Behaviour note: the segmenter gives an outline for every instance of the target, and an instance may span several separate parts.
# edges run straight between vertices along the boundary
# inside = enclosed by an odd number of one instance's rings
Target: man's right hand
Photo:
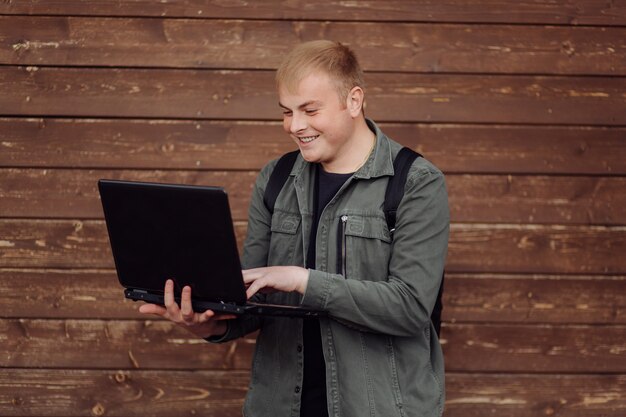
[[[191,295],[191,287],[185,286],[182,290],[180,308],[174,299],[174,283],[170,278],[165,283],[164,302],[165,307],[154,304],[145,304],[139,307],[139,312],[146,314],[153,314],[169,320],[177,324],[198,336],[204,338],[223,335],[227,330],[226,320],[235,318],[235,316],[230,314],[217,314],[211,310],[207,310],[201,313],[194,312],[192,308]]]

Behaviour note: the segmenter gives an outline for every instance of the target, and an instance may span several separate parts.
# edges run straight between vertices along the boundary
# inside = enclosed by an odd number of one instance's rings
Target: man
[[[439,290],[447,249],[449,217],[445,184],[442,173],[422,157],[415,160],[408,174],[403,199],[398,208],[395,232],[388,229],[382,207],[388,180],[393,173],[393,159],[402,146],[386,137],[362,112],[365,98],[362,72],[354,55],[347,47],[332,41],[312,41],[296,47],[277,70],[277,84],[284,128],[301,151],[271,213],[264,204],[263,195],[276,161],[270,162],[259,175],[254,188],[249,213],[248,231],[242,260],[248,297],[278,304],[296,304],[328,311],[329,318],[309,320],[251,316],[238,317],[214,315],[212,311],[194,313],[191,308],[189,287],[183,289],[180,308],[174,301],[172,281],[166,284],[165,307],[143,305],[139,310],[168,318],[211,342],[221,343],[259,330],[250,385],[244,408],[244,416],[383,416],[441,416],[444,402],[444,378],[442,350],[429,318]]]

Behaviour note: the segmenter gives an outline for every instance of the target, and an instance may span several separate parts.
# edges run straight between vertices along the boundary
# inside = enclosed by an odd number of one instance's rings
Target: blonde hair
[[[350,91],[356,86],[364,88],[363,72],[353,51],[346,46],[338,42],[327,40],[317,40],[300,44],[287,55],[276,71],[276,83],[278,88],[285,88],[290,92],[295,92],[300,82],[311,73],[318,71],[326,73],[337,85],[337,91],[340,99],[344,105]]]

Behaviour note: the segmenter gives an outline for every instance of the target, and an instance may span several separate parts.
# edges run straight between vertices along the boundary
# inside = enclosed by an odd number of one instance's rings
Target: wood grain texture
[[[396,21],[516,23],[578,25],[626,25],[623,0],[600,2],[592,0],[562,0],[558,2],[520,2],[513,0],[373,0],[366,3],[353,3],[336,0],[321,0],[314,3],[304,0],[294,0],[287,2],[276,0],[251,3],[227,2],[208,0],[170,0],[166,2],[154,2],[150,0],[136,0],[117,2],[114,8],[106,2],[99,2],[75,0],[28,0],[0,3],[0,14],[135,16],[213,18],[301,20]]]
[[[626,225],[626,212],[623,208],[626,204],[626,178],[620,177],[457,175],[447,175],[446,179],[452,222],[564,224]],[[250,196],[257,173],[249,171],[80,170],[52,169],[0,169],[0,198],[3,203],[0,209],[0,217],[41,218],[103,218],[102,209],[97,188],[97,181],[102,178],[198,185],[223,186],[229,194],[231,211],[235,220],[246,220]]]
[[[533,373],[537,372],[560,373],[624,373],[626,369],[626,341],[624,337],[626,326],[561,326],[545,325],[539,326],[498,324],[460,325],[449,324],[443,327],[441,333],[447,372],[512,372]]]
[[[31,118],[0,118],[0,166],[16,167],[127,168],[175,169],[258,170],[270,160],[294,149],[294,145],[277,122],[201,121],[179,120],[138,120]],[[446,173],[500,173],[626,175],[626,128],[462,125],[438,124],[407,124],[379,123],[388,136],[422,153]]]
[[[4,416],[117,416],[121,417],[140,416],[164,416],[199,415],[213,417],[234,416],[241,415],[241,408],[249,380],[248,371],[211,371],[195,372],[173,371],[132,371],[64,370],[40,370],[6,369],[0,374],[0,402]]]
[[[626,251],[626,227],[512,225],[452,224],[446,269],[451,272],[536,273],[563,274],[626,274],[626,258],[620,255]],[[0,219],[0,267],[51,268],[112,268],[113,264],[105,225],[102,220],[30,220]],[[235,231],[240,248],[246,231],[246,223],[235,222]]]
[[[246,386],[249,380],[246,371],[225,372],[215,371],[184,372],[180,371],[156,371],[40,370],[6,369],[0,375],[0,402],[5,416],[76,416],[93,415],[162,417],[199,414],[211,417],[240,417]],[[527,417],[541,415],[565,417],[621,417],[626,411],[626,402],[622,394],[626,387],[626,375],[506,375],[475,373],[469,374],[449,373],[446,379],[447,397],[445,417],[478,417],[502,415],[514,417]]]
[[[78,320],[36,320],[24,319],[0,320],[0,329],[7,338],[4,344],[5,355],[0,356],[0,368],[18,367],[30,368],[127,369],[250,369],[254,344],[254,338],[244,338],[225,344],[211,344],[176,325],[166,320],[149,320],[126,321]]]
[[[445,417],[475,417],[496,416],[519,417],[549,416],[570,417],[617,417],[623,415],[626,410],[626,402],[623,395],[626,383],[626,375],[541,375],[525,374],[505,375],[472,373],[466,374],[452,374],[446,377],[447,396]]]
[[[447,273],[445,282],[443,319],[447,323],[485,323],[626,324],[626,276],[573,276],[525,275],[465,274]],[[125,299],[114,270],[92,270],[0,269],[0,317],[11,318],[135,319],[146,319],[137,310],[139,304]]]
[[[371,71],[496,73],[626,75],[626,28],[616,28],[477,25],[446,25],[394,23],[349,23],[270,21],[95,18],[71,17],[0,16],[0,63],[18,65],[199,68],[262,69],[275,69],[287,52],[300,42],[324,38],[343,42],[354,49],[364,70]]]
[[[626,323],[626,276],[543,276],[539,275],[447,274],[445,280],[443,319],[447,322],[493,322],[530,323],[564,323],[615,324]]]
[[[97,185],[99,179],[126,180],[212,186],[223,186],[229,194],[229,201],[233,217],[237,220],[246,220],[248,207],[254,182],[258,173],[254,171],[180,171],[148,170],[68,170],[46,169],[42,170],[0,169],[0,199],[4,200],[0,212],[0,217],[67,218],[103,218],[103,212]]]
[[[8,92],[0,97],[0,114],[8,116],[44,116],[129,117],[219,119],[275,120],[281,117],[271,71],[243,71],[67,68],[41,67],[10,67],[0,67],[0,89]],[[370,73],[367,77],[369,99],[366,112],[374,119],[380,121],[564,124],[619,126],[626,125],[626,77],[574,77],[398,74]]]
[[[623,270],[621,256],[626,249],[626,228],[552,226],[516,225],[482,225],[452,224],[446,268],[455,272],[485,272],[568,273],[577,274],[584,273],[613,274]]]
[[[132,321],[0,319],[0,329],[6,337],[4,348],[7,354],[0,356],[0,367],[104,369],[250,369],[254,347],[254,338],[250,337],[220,345],[212,345],[170,322],[145,320]],[[445,324],[441,333],[447,372],[485,372],[626,373],[626,342],[623,337],[626,331],[625,326],[599,326],[491,324]]]

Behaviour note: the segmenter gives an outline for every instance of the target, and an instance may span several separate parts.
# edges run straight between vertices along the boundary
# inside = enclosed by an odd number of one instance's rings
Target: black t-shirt
[[[325,365],[320,331],[319,320],[315,319],[304,319],[303,324],[304,365],[303,374],[303,388],[301,396],[301,417],[328,417],[326,389]],[[315,246],[316,236],[319,220],[323,210],[341,187],[353,174],[338,174],[325,172],[321,166],[317,165],[314,198],[314,215],[306,263],[307,268],[315,269],[316,250]]]

